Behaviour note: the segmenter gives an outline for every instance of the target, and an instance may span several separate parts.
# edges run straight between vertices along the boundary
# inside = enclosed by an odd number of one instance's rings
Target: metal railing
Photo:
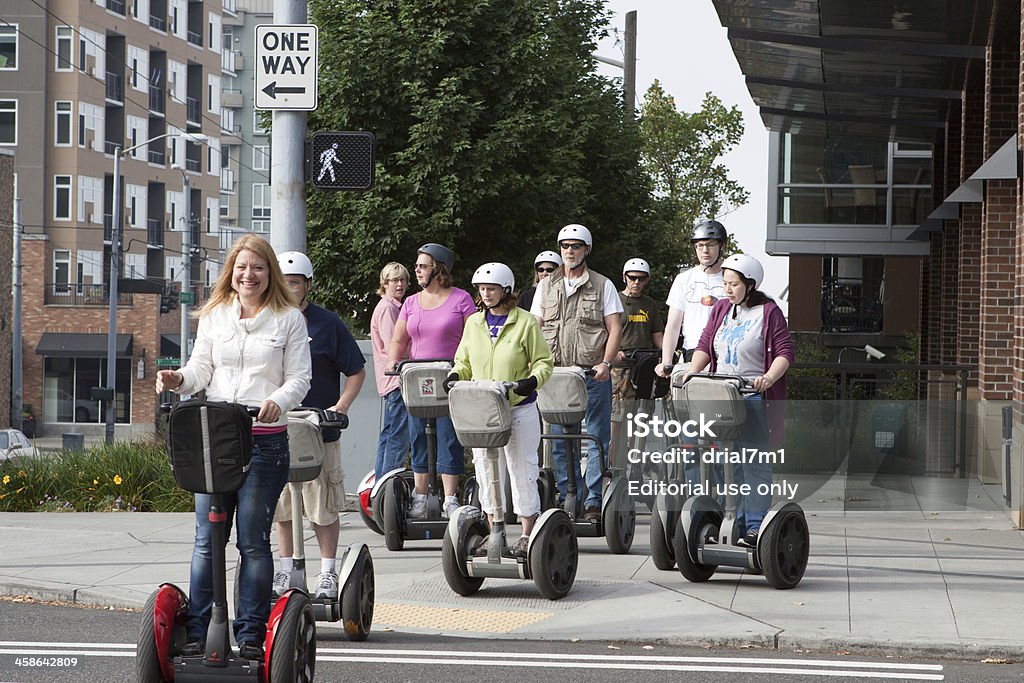
[[[45,286],[44,305],[79,306],[105,306],[109,304],[109,286],[105,284],[47,283]],[[118,305],[127,306],[133,305],[133,294],[129,292],[118,291]]]
[[[872,333],[882,331],[883,305],[879,295],[866,291],[862,280],[827,276],[822,279],[821,303],[822,331],[830,333],[835,332],[844,333],[865,332]]]
[[[123,75],[108,71],[106,72],[105,89],[105,95],[106,99],[124,103]]]
[[[228,168],[222,168],[220,171],[220,191],[231,192],[235,190],[235,182],[234,169]]]
[[[147,218],[147,242],[149,245],[160,246],[164,246],[164,227],[163,220],[158,218]]]
[[[186,170],[196,172],[201,172],[201,160],[186,158]]]
[[[188,97],[186,99],[187,113],[187,121],[197,125],[201,125],[202,115],[201,104],[198,98]]]
[[[161,149],[152,149],[150,144],[150,149],[148,149],[148,161],[151,163],[161,165],[166,165],[166,153]]]
[[[104,228],[104,232],[103,239],[109,243],[112,239],[112,231],[113,219],[112,214],[104,214],[103,221]]]
[[[126,14],[126,3],[122,0],[108,0],[106,5],[107,9],[112,11],[123,16],[127,15]]]
[[[202,47],[203,42],[201,33],[199,33],[189,30],[187,33],[187,41],[192,44]]]
[[[167,22],[166,17],[160,17],[150,14],[149,21],[149,25],[153,28],[166,33],[167,26]]]
[[[118,143],[110,141],[104,141],[104,154],[114,155],[118,146]]]
[[[166,95],[163,87],[151,85],[149,88],[149,108],[152,112],[161,113],[161,114],[166,112],[165,105],[165,99]]]

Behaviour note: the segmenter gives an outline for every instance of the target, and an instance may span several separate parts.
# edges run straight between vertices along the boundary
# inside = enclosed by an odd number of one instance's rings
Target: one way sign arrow
[[[306,94],[306,87],[291,86],[277,86],[275,80],[261,90],[272,99],[276,99],[276,94]]]

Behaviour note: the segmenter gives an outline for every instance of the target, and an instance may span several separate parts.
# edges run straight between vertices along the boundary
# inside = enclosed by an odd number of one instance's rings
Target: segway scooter
[[[451,416],[460,442],[467,447],[487,449],[486,468],[487,482],[495,505],[494,522],[488,534],[486,515],[480,508],[468,505],[459,507],[452,516],[445,531],[442,549],[442,565],[447,584],[458,594],[468,596],[479,590],[485,577],[533,580],[542,595],[551,600],[561,599],[570,591],[576,576],[578,560],[578,546],[571,519],[562,509],[549,509],[539,516],[531,533],[526,558],[517,557],[511,553],[506,541],[504,489],[501,485],[499,454],[511,437],[512,417],[507,393],[515,386],[515,382],[479,381],[458,381],[453,384],[449,393]],[[483,538],[488,538],[486,558],[474,556],[474,551]]]
[[[733,468],[727,461],[723,466],[723,475],[726,490],[724,511],[716,496],[710,495],[713,457],[705,458],[698,452],[704,494],[688,497],[682,508],[675,529],[673,541],[675,558],[680,572],[690,582],[706,582],[721,565],[745,568],[755,573],[762,571],[769,584],[778,589],[790,589],[798,585],[805,571],[809,554],[809,531],[803,510],[794,502],[779,502],[771,507],[760,526],[756,549],[736,545],[740,533],[736,524],[737,497],[732,488],[734,483]],[[737,376],[702,373],[686,374],[673,374],[673,396],[691,419],[713,415],[718,453],[735,451],[747,416],[747,405],[743,396],[756,393],[745,379]],[[711,444],[709,439],[698,437],[698,451],[706,450]]]
[[[436,418],[449,415],[448,397],[443,388],[443,383],[452,368],[451,360],[404,360],[399,362],[396,374],[400,375],[400,390],[409,415],[424,419],[428,453],[428,488],[425,518],[413,519],[409,517],[414,487],[411,479],[401,476],[405,468],[392,470],[375,483],[371,492],[374,514],[384,533],[386,548],[394,551],[401,550],[407,540],[441,540],[450,521],[441,516],[442,501],[437,482],[437,441]]]
[[[563,508],[573,522],[576,537],[605,537],[609,549],[616,554],[628,553],[634,537],[636,517],[634,505],[628,494],[628,484],[620,470],[614,471],[608,467],[607,456],[602,444],[592,435],[581,433],[580,424],[585,416],[588,397],[585,376],[593,371],[575,367],[555,367],[550,378],[538,391],[538,408],[542,418],[546,423],[562,425],[563,434],[542,434],[542,440],[564,439],[567,443],[567,493]],[[595,443],[601,460],[603,484],[601,515],[597,521],[584,520],[580,515],[580,507],[586,496],[585,483],[581,492],[578,483],[580,476],[578,465],[582,444],[587,441]],[[546,473],[542,472],[542,477],[551,477]]]
[[[293,567],[289,579],[289,587],[299,589],[308,594],[302,523],[302,483],[319,477],[325,455],[321,428],[346,429],[349,423],[346,415],[332,411],[302,407],[288,413],[288,431],[291,460],[288,485],[292,514]],[[338,563],[339,591],[337,599],[312,597],[311,601],[316,621],[335,622],[343,618],[345,631],[349,641],[364,641],[368,636],[372,625],[375,580],[372,558],[366,545],[362,543],[355,543],[346,547]]]
[[[233,680],[266,683],[307,682],[313,679],[316,655],[316,624],[309,598],[302,590],[290,589],[274,604],[269,617],[264,645],[266,661],[246,660],[235,655],[230,646],[226,588],[225,548],[227,517],[223,496],[239,490],[244,482],[252,455],[251,418],[259,414],[259,408],[235,404],[190,400],[160,407],[170,413],[167,435],[169,457],[178,486],[192,492],[212,495],[208,516],[211,525],[212,581],[213,600],[204,653],[193,656],[180,655],[187,637],[186,624],[188,597],[176,586],[166,582],[150,595],[143,609],[137,644],[136,667],[137,679],[143,683],[182,683]]]

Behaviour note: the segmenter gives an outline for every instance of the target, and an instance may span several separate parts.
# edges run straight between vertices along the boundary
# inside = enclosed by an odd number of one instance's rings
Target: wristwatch
[[[599,363],[603,365],[604,365],[610,369],[611,368],[611,364],[610,362],[606,360],[603,360]]]

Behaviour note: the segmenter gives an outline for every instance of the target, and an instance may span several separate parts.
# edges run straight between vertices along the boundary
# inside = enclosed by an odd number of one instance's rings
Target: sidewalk
[[[365,542],[371,547],[376,573],[375,629],[498,638],[654,642],[695,645],[880,652],[974,659],[990,656],[1024,660],[1024,632],[1018,627],[1024,601],[1024,534],[1012,527],[1008,515],[993,502],[989,487],[963,482],[970,505],[930,507],[924,494],[914,494],[917,510],[853,512],[825,497],[804,503],[812,535],[810,563],[802,583],[795,590],[775,591],[760,577],[723,567],[705,584],[688,584],[677,571],[657,571],[648,554],[648,515],[638,515],[637,535],[629,555],[611,555],[603,539],[580,539],[581,556],[576,584],[567,597],[554,603],[539,597],[532,582],[487,579],[478,595],[463,599],[448,588],[440,567],[440,542],[408,542],[404,552],[387,552],[382,537],[368,530],[354,511],[342,517],[342,543]],[[160,582],[171,581],[186,589],[193,532],[192,513],[5,513],[0,516],[0,593],[105,605],[139,607]],[[307,530],[307,556],[317,565],[315,539]],[[234,549],[229,546],[229,581],[234,574]],[[319,623],[325,632],[338,624]]]

